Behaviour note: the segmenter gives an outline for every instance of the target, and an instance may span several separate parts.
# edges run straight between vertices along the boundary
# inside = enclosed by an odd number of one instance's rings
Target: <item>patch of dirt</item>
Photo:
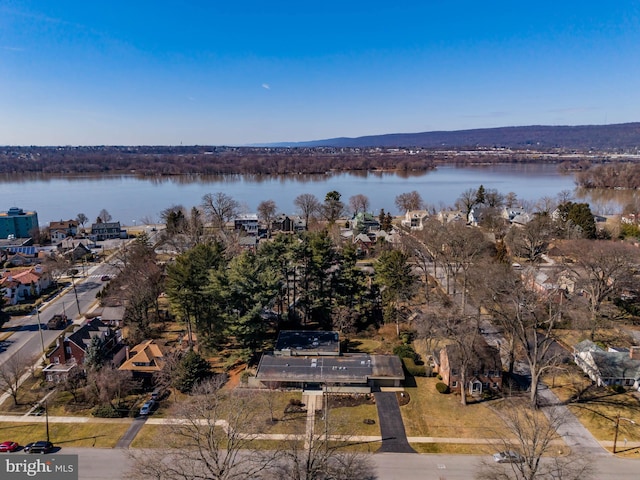
[[[241,364],[226,372],[228,379],[223,388],[228,389],[232,389],[239,385],[241,381],[241,377],[246,368],[246,364]]]
[[[396,392],[397,399],[400,406],[407,405],[410,401],[410,395],[406,392]]]

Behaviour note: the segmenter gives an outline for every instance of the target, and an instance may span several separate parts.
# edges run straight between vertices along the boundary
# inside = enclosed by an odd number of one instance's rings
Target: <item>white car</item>
[[[502,452],[498,452],[493,455],[494,461],[498,463],[521,463],[525,460],[520,454],[514,451],[504,451]]]

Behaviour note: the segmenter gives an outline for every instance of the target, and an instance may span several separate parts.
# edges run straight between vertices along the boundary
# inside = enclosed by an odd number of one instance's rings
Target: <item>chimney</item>
[[[630,358],[636,360],[640,360],[640,346],[634,346],[630,347]]]

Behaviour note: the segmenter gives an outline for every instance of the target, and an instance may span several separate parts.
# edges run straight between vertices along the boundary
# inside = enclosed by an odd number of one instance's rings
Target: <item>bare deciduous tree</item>
[[[354,479],[373,480],[377,478],[373,464],[368,456],[344,448],[349,445],[351,436],[340,423],[338,419],[333,417],[329,404],[331,395],[323,395],[324,405],[322,419],[323,425],[313,431],[300,432],[290,436],[285,442],[285,446],[276,476],[271,479],[282,478],[294,480],[350,480]]]
[[[459,314],[457,311],[440,311],[437,317],[432,317],[436,322],[436,327],[439,336],[453,343],[455,351],[454,353],[460,373],[461,399],[461,404],[467,406],[466,391],[467,385],[469,378],[469,368],[477,357],[476,349],[479,332],[479,322],[477,317],[466,317]]]
[[[468,218],[469,214],[474,206],[477,202],[477,195],[478,191],[476,189],[470,188],[461,193],[461,194],[455,202],[455,206],[464,213],[466,219]]]
[[[227,222],[233,219],[237,215],[239,208],[239,203],[229,195],[222,192],[212,193],[205,194],[202,200],[202,206],[205,213],[208,217],[214,227],[222,230]]]
[[[521,228],[511,228],[507,234],[505,239],[514,255],[525,259],[531,263],[536,263],[540,261],[543,255],[547,250],[549,240],[552,234],[552,222],[550,217],[541,215],[536,217]]]
[[[555,407],[548,407],[544,413],[516,400],[511,400],[502,405],[497,413],[502,421],[503,431],[498,435],[501,439],[496,446],[496,450],[517,452],[522,458],[522,462],[505,463],[483,462],[476,478],[483,480],[588,480],[595,477],[594,467],[588,458],[572,452],[567,455],[557,453],[557,442],[561,441],[558,431],[567,421],[565,410]]]
[[[349,197],[349,205],[351,212],[355,215],[360,212],[366,212],[369,208],[370,204],[369,199],[366,195],[360,194]]]
[[[257,209],[258,218],[264,223],[267,227],[268,236],[270,237],[271,233],[272,223],[274,219],[277,210],[277,206],[274,200],[267,200],[259,203]]]
[[[88,220],[88,217],[83,213],[78,213],[76,219],[76,220],[81,227],[84,228],[84,226]]]
[[[563,245],[563,254],[573,261],[568,266],[577,279],[577,287],[587,293],[591,324],[591,339],[594,340],[596,330],[599,325],[601,307],[607,298],[620,292],[632,282],[633,271],[639,257],[638,250],[634,247],[620,242],[599,240],[576,240]]]
[[[18,405],[18,397],[22,389],[21,378],[34,363],[35,359],[24,355],[19,352],[9,357],[0,367],[0,392],[8,392],[14,401],[14,405]]]
[[[98,217],[97,218],[98,223],[107,223],[111,221],[112,220],[112,216],[111,215],[106,209],[102,209],[99,213]]]
[[[309,224],[309,220],[319,213],[321,204],[317,197],[313,194],[305,193],[297,196],[294,200],[294,205],[297,207],[305,222],[305,226],[308,230]]]
[[[141,453],[133,453],[135,463],[129,477],[139,479],[191,479],[242,480],[252,478],[266,478],[270,470],[274,469],[279,455],[278,451],[255,448],[261,427],[265,422],[263,416],[263,407],[259,405],[259,397],[249,392],[222,389],[222,383],[217,379],[202,383],[190,398],[176,405],[172,413],[175,421],[163,428],[161,433],[162,443],[167,449]]]
[[[395,204],[402,215],[408,211],[419,210],[423,207],[424,203],[423,199],[418,192],[414,190],[414,191],[403,193],[395,197]]]

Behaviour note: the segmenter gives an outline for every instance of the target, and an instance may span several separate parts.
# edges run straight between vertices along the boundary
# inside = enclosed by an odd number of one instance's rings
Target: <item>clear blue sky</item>
[[[228,145],[321,139],[334,137],[538,124],[561,125],[620,123],[640,120],[640,1],[539,0],[535,1],[371,0],[276,1],[0,0],[0,145],[205,144]]]

